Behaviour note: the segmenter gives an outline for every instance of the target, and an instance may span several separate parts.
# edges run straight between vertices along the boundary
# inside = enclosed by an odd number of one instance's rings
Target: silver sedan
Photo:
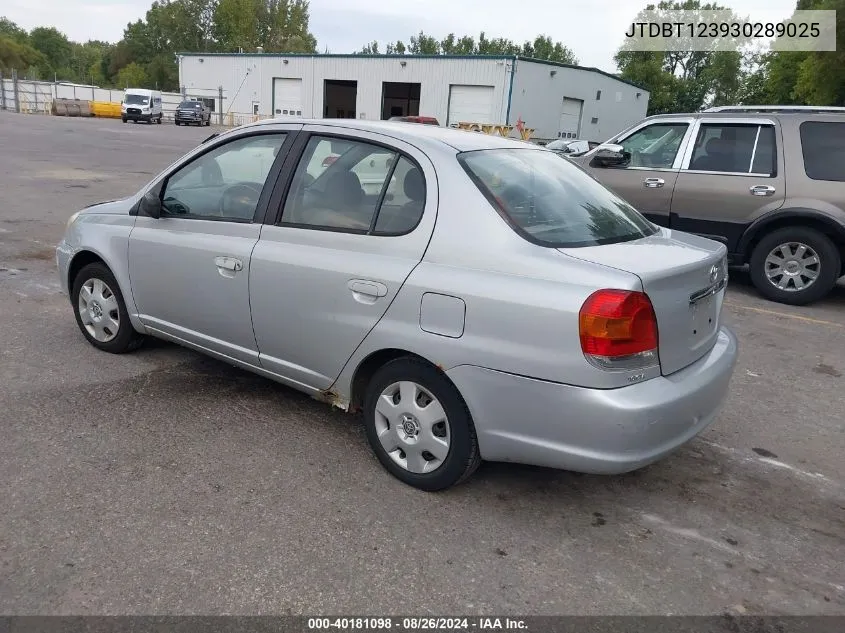
[[[303,391],[350,412],[362,411],[368,439],[383,467],[407,484],[432,492],[469,478],[482,460],[518,462],[591,473],[622,473],[653,463],[693,438],[714,420],[726,398],[737,355],[736,338],[720,321],[728,271],[723,244],[653,225],[621,199],[554,152],[517,141],[451,129],[383,122],[316,120],[254,123],[207,140],[127,199],[95,205],[72,215],[57,251],[59,275],[82,334],[95,348],[116,354],[136,349],[147,335],[173,341]]]

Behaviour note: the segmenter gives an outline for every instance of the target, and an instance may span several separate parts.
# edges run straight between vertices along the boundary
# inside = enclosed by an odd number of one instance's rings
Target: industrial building
[[[649,92],[601,70],[513,56],[337,55],[270,54],[261,52],[232,54],[186,53],[178,55],[180,84],[185,95],[207,99],[216,111],[259,117],[354,118],[377,120],[396,116],[419,115],[436,117],[442,126],[470,123],[514,125],[521,121],[537,139],[574,138],[602,141],[646,116]]]

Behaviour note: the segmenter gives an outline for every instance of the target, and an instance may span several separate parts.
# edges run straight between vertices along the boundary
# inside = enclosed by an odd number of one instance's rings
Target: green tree
[[[137,63],[133,62],[123,67],[118,73],[116,80],[117,86],[121,88],[136,87],[149,87],[149,79],[145,70],[142,66]]]
[[[310,16],[309,11],[309,3],[305,0],[267,0],[266,9],[267,21],[262,21],[262,25],[266,24],[262,31],[262,44],[268,52],[315,53],[317,49],[317,41],[309,29]]]
[[[623,78],[642,85],[650,91],[649,114],[684,111],[696,111],[706,106],[727,104],[736,102],[740,92],[743,63],[741,52],[717,50],[715,40],[711,50],[691,50],[693,46],[677,51],[643,51],[631,50],[632,45],[627,43],[616,53],[615,60]],[[650,4],[644,10],[666,14],[671,11],[690,11],[701,12],[727,9],[714,3],[703,4],[698,0],[686,0],[682,2],[663,1],[656,5]],[[642,11],[636,21],[646,21]],[[673,21],[667,16],[666,21]]]
[[[575,65],[578,61],[573,51],[559,42],[554,42],[549,36],[543,35],[538,35],[533,42],[525,42],[522,47],[522,54],[526,56],[538,59],[553,61]]]
[[[17,41],[10,37],[0,35],[0,71],[7,73],[13,70],[17,70],[22,76],[28,74],[29,69],[35,67],[46,64],[46,60],[43,55],[28,44]]]
[[[549,36],[539,35],[532,41],[527,41],[520,45],[506,38],[489,39],[483,31],[476,40],[473,36],[465,35],[458,38],[453,32],[439,40],[421,31],[416,35],[411,37],[408,44],[398,41],[394,44],[387,44],[385,52],[389,54],[405,54],[405,53],[429,55],[522,55],[534,58],[572,64],[577,64],[577,59],[572,50],[559,42],[554,42]],[[379,42],[371,42],[361,49],[360,54],[379,54]]]
[[[401,41],[397,41],[396,43],[388,43],[386,46],[386,54],[390,54],[403,55],[406,53],[406,48],[405,44]]]
[[[379,55],[379,45],[377,41],[374,41],[364,46],[360,52],[360,54],[365,55]]]
[[[29,44],[29,36],[26,31],[15,23],[4,16],[0,18],[0,37],[7,37],[20,44]]]
[[[845,0],[816,0],[809,3],[805,0],[805,4],[811,4],[812,9],[837,10],[836,39],[838,46],[836,51],[814,51],[806,53],[798,69],[794,92],[795,98],[808,105],[824,105],[841,106],[845,105],[845,47],[840,43],[845,42]],[[798,7],[803,6],[800,0]]]
[[[418,35],[411,37],[407,49],[410,54],[434,55],[440,54],[440,44],[437,39],[420,31]]]
[[[29,40],[32,47],[41,52],[47,63],[37,65],[40,77],[52,79],[56,77],[64,79],[71,79],[72,73],[71,67],[72,45],[66,36],[53,27],[37,27],[31,31]]]
[[[269,52],[312,53],[316,51],[316,38],[309,32],[309,3],[305,0],[218,0],[213,12],[213,32],[221,49],[227,51],[254,51],[259,45]]]

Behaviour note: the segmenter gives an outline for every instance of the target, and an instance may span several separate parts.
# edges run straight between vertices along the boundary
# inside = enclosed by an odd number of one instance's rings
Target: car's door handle
[[[243,270],[243,262],[239,259],[233,257],[219,256],[214,258],[215,264],[219,269],[229,271],[237,272]]]
[[[770,196],[774,194],[776,190],[775,187],[768,185],[756,185],[751,187],[750,188],[750,194],[756,196]]]
[[[387,286],[379,282],[367,280],[350,280],[347,285],[348,289],[352,292],[354,298],[358,301],[364,303],[373,303],[379,298],[386,296],[388,291]]]
[[[649,188],[659,188],[664,186],[665,182],[662,178],[646,178],[643,182],[644,187]]]

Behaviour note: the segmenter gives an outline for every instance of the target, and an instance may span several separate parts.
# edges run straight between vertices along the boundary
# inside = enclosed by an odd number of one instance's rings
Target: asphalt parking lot
[[[53,249],[70,215],[84,205],[130,194],[209,134],[209,129],[123,124],[117,121],[0,114],[0,473],[0,613],[31,614],[532,614],[842,614],[845,607],[845,287],[818,305],[798,309],[763,301],[739,273],[731,278],[725,317],[740,337],[741,353],[729,401],[715,425],[667,460],[627,476],[599,477],[503,464],[485,464],[468,484],[440,494],[419,493],[387,475],[370,452],[360,422],[296,392],[170,344],[154,343],[131,355],[113,356],[96,351],[79,334],[67,298],[59,292]]]

